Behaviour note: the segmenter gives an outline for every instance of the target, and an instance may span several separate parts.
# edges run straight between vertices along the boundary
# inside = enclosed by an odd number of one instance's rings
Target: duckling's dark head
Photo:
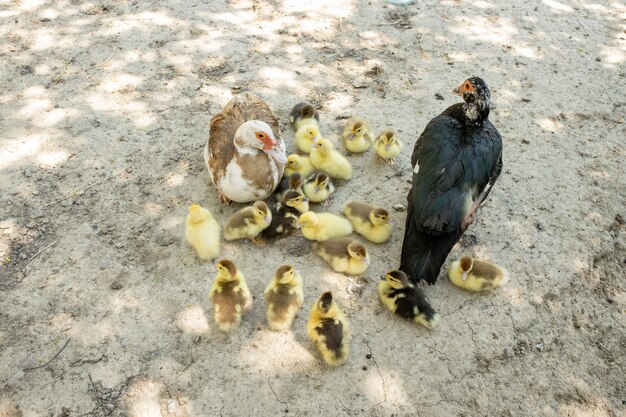
[[[331,291],[326,291],[328,292],[323,293],[319,300],[319,307],[321,311],[325,313],[329,311],[331,309],[333,302],[333,297]]]
[[[464,81],[461,85],[453,90],[453,93],[461,96],[466,104],[465,103],[464,110],[465,114],[470,124],[480,123],[488,117],[490,109],[490,92],[485,81],[478,77],[473,76]]]

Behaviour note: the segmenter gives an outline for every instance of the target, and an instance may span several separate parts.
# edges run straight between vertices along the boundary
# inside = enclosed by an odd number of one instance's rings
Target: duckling
[[[216,264],[217,274],[210,290],[209,297],[214,307],[215,322],[222,331],[229,331],[239,326],[243,313],[251,308],[252,304],[252,298],[244,277],[233,262],[229,260],[221,260]]]
[[[330,180],[330,177],[324,173],[318,173],[311,176],[304,182],[303,191],[306,196],[311,202],[318,203],[326,203],[335,190],[335,188]]]
[[[287,159],[288,162],[284,172],[285,176],[289,176],[297,172],[301,174],[303,178],[306,178],[312,174],[315,170],[310,161],[309,157],[295,154],[290,154]]]
[[[323,171],[333,178],[349,180],[352,176],[352,168],[347,159],[342,156],[339,152],[335,151],[331,142],[327,139],[321,138],[315,143],[310,155],[310,161],[314,168]]]
[[[351,275],[361,275],[366,271],[370,263],[370,259],[365,247],[359,242],[348,237],[337,237],[322,242],[316,243],[315,247],[317,254],[329,264],[334,271]]]
[[[370,241],[376,243],[383,243],[389,240],[393,230],[393,226],[389,222],[389,214],[387,210],[381,208],[377,208],[363,203],[351,201],[344,206],[343,213],[353,225],[355,231],[363,236]]]
[[[373,137],[368,123],[360,118],[356,117],[348,120],[343,132],[343,137],[345,146],[348,151],[354,153],[361,153],[367,151],[373,142]]]
[[[293,128],[297,131],[302,125],[309,124],[317,125],[319,128],[319,114],[316,110],[314,106],[306,102],[302,102],[295,105],[292,109],[290,113],[290,122]]]
[[[509,281],[508,273],[500,267],[484,260],[465,255],[458,260],[452,263],[449,268],[449,278],[452,283],[458,287],[471,291],[483,291],[498,287]]]
[[[194,204],[189,207],[186,219],[185,232],[185,236],[187,241],[196,251],[199,257],[205,260],[211,260],[217,257],[220,250],[220,239],[221,229],[209,210],[196,204]]]
[[[314,343],[320,352],[325,362],[331,366],[338,366],[347,361],[349,353],[349,343],[347,339],[348,325],[347,319],[337,303],[333,301],[333,294],[329,291],[322,294],[319,300],[316,301],[312,307],[309,319],[307,323],[307,332],[309,337]]]
[[[262,201],[258,201],[249,206],[237,211],[228,219],[224,225],[224,238],[229,241],[239,239],[249,239],[258,244],[257,236],[266,228],[270,225],[272,217],[271,212],[266,203]]]
[[[429,329],[435,328],[439,320],[439,316],[431,306],[420,288],[413,285],[406,274],[400,271],[390,271],[385,275],[381,276],[378,288],[379,297],[384,306],[397,315],[405,319],[411,320],[424,326]]]
[[[310,123],[305,123],[307,124],[302,124],[295,134],[295,142],[298,149],[302,152],[307,154],[311,153],[314,145],[321,137],[320,131],[318,126],[314,124]]]
[[[302,188],[304,181],[303,176],[299,173],[295,172],[288,176],[284,175],[277,189],[277,195],[281,195],[288,191],[292,190],[302,192]]]
[[[336,237],[346,236],[352,232],[352,226],[349,221],[344,218],[334,214],[328,213],[316,213],[309,211],[300,215],[298,223],[304,237],[310,240],[323,241]]]
[[[381,159],[385,161],[389,161],[392,165],[396,162],[395,158],[399,155],[403,145],[400,141],[396,136],[394,130],[386,130],[382,133],[381,133],[374,143],[374,148],[378,156],[378,159]]]
[[[309,210],[308,200],[300,193],[296,191],[290,190],[285,193],[279,202],[272,207],[272,219],[270,225],[261,232],[261,239],[267,239],[272,240],[289,236],[296,228],[299,215]]]
[[[273,278],[265,290],[264,294],[267,306],[267,320],[270,328],[277,331],[289,329],[298,309],[302,304],[304,299],[303,295],[302,278],[292,266],[288,265],[283,265],[277,269]]]

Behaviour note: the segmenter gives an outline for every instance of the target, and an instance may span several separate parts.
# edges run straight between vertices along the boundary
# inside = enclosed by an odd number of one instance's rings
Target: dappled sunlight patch
[[[160,401],[160,394],[164,387],[161,383],[157,383],[147,379],[141,379],[134,382],[130,388],[126,399],[129,411],[129,417],[162,417]]]
[[[166,216],[161,220],[160,225],[163,229],[167,229],[178,228],[182,226],[184,220],[186,215],[169,215],[171,216]]]
[[[451,32],[469,39],[485,41],[498,44],[510,43],[514,35],[518,34],[517,28],[514,22],[507,18],[488,17],[478,16],[463,16],[458,24],[449,29]]]
[[[527,294],[524,293],[520,287],[502,286],[502,294],[508,301],[511,306],[517,308],[524,308],[529,306],[527,298]]]
[[[29,11],[34,10],[44,5],[48,1],[44,0],[23,0],[19,2],[19,9],[25,11]]]
[[[560,130],[564,127],[563,124],[555,120],[555,119],[551,117],[549,118],[544,118],[534,122],[544,130],[550,132],[550,133],[554,133]]]
[[[335,113],[340,114],[347,111],[350,111],[354,103],[354,99],[352,95],[347,93],[335,93],[326,101],[325,106],[330,114],[334,114]]]
[[[600,50],[600,54],[602,58],[603,65],[605,66],[612,67],[623,64],[626,59],[626,53],[618,47],[604,46]]]
[[[107,92],[112,92],[132,87],[137,87],[143,82],[144,78],[136,76],[131,74],[125,73],[119,73],[115,74],[112,74],[107,77],[107,80],[102,83],[98,86],[97,90]]]
[[[321,0],[315,1],[287,0],[283,0],[283,4],[282,9],[292,12],[313,12],[320,15],[338,18],[346,18],[352,15],[354,9],[352,1],[345,1],[341,2],[336,0]]]
[[[267,67],[260,70],[260,75],[269,83],[275,88],[278,85],[285,85],[292,88],[297,86],[297,82],[294,77],[294,73],[290,71],[275,67]]]
[[[387,409],[392,410],[410,404],[407,392],[404,386],[404,382],[397,372],[374,366],[370,366],[367,372],[366,376],[360,380],[357,384],[368,399],[371,406],[379,405]]]
[[[276,332],[267,330],[257,332],[247,345],[241,348],[238,355],[238,361],[243,366],[258,371],[270,373],[293,372],[293,371],[302,372],[310,368],[317,367],[319,358],[311,354],[315,347],[310,344],[311,352],[297,341],[292,331],[284,332]],[[304,314],[301,310],[300,314]]]
[[[552,9],[552,10],[558,12],[556,13],[565,12],[570,13],[574,11],[572,7],[555,0],[542,0],[542,4],[543,3]]]
[[[5,141],[5,146],[0,149],[0,169],[3,169],[11,165],[17,161],[33,154],[38,151],[42,144],[48,140],[48,136],[41,136],[28,136],[21,139],[11,140]]]
[[[195,335],[208,333],[210,328],[208,320],[202,308],[195,305],[191,305],[177,315],[177,325],[183,332],[193,334]]]
[[[145,128],[154,123],[156,119],[147,108],[145,103],[134,101],[129,101],[125,102],[119,97],[111,95],[106,96],[102,94],[94,93],[87,97],[86,102],[94,111],[106,113],[114,112],[117,115],[123,115],[133,122],[136,128]]]
[[[64,150],[57,151],[40,153],[39,153],[35,159],[40,167],[49,169],[54,168],[59,166],[67,160],[71,155],[70,153]]]

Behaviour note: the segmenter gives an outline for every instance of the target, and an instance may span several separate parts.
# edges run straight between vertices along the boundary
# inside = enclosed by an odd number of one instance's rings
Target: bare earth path
[[[0,5],[0,416],[244,416],[249,415],[342,416],[623,416],[626,412],[626,208],[626,66],[626,6],[624,1],[421,1],[403,8],[377,0],[265,1],[5,1]],[[238,207],[220,207],[201,158],[209,119],[237,91],[251,91],[263,97],[280,117],[287,144],[294,150],[287,114],[293,104],[306,98],[320,107],[324,135],[336,140],[346,118],[356,114],[368,119],[377,132],[392,126],[406,144],[398,166],[377,165],[373,153],[351,157],[356,178],[339,187],[330,209],[336,212],[349,197],[389,207],[404,203],[412,172],[407,161],[416,138],[430,119],[458,99],[449,92],[471,74],[483,77],[492,89],[492,120],[504,137],[505,171],[452,259],[467,251],[506,266],[513,278],[506,287],[487,294],[462,293],[443,277],[426,292],[444,318],[433,332],[393,319],[376,299],[376,276],[397,266],[403,231],[397,230],[389,243],[371,247],[373,262],[363,280],[330,273],[303,238],[293,237],[262,249],[247,243],[224,244],[223,255],[237,261],[256,297],[254,309],[237,332],[225,337],[213,326],[208,291],[215,269],[200,261],[183,241],[183,219],[192,201],[208,206],[221,221]],[[340,369],[327,370],[307,339],[304,326],[311,303],[326,288],[336,293],[352,324],[351,360]],[[275,333],[266,329],[261,293],[277,266],[292,262],[305,279],[305,306],[290,333]],[[401,226],[406,212],[392,211]]]

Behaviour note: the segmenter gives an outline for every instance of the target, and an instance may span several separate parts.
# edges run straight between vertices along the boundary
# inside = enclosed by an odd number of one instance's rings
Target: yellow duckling
[[[392,130],[385,130],[376,140],[374,143],[374,148],[377,154],[379,159],[383,159],[384,161],[388,161],[392,164],[395,163],[395,158],[399,155],[401,150],[403,146],[401,142],[397,138],[395,132]]]
[[[285,168],[284,175],[289,176],[296,172],[301,174],[303,178],[306,178],[312,174],[315,170],[310,161],[309,157],[295,154],[290,154],[287,159],[287,167]]]
[[[229,331],[239,326],[243,313],[251,308],[252,304],[252,298],[244,277],[233,262],[229,260],[221,260],[216,264],[217,274],[210,290],[209,297],[214,307],[215,322],[222,331]]]
[[[360,118],[356,117],[348,120],[343,132],[343,137],[345,146],[348,151],[354,153],[361,153],[367,151],[373,142],[373,137],[368,123]]]
[[[465,255],[458,260],[452,263],[449,268],[449,278],[452,283],[458,287],[471,291],[483,291],[498,287],[509,281],[508,273],[500,267],[484,260]]]
[[[292,266],[288,265],[283,265],[277,269],[273,278],[264,292],[267,308],[267,320],[270,328],[277,331],[289,329],[298,309],[300,308],[304,300],[302,278]]]
[[[309,154],[313,148],[314,144],[321,138],[321,134],[317,125],[311,123],[307,123],[302,125],[295,133],[295,142],[298,149],[302,152]]]
[[[351,201],[344,206],[343,213],[353,225],[355,231],[363,236],[370,241],[376,243],[383,243],[389,240],[393,230],[393,226],[389,222],[389,214],[387,210],[381,208],[377,208],[363,203]]]
[[[224,225],[224,239],[230,241],[240,239],[250,239],[255,243],[259,243],[256,239],[261,232],[271,224],[271,212],[266,203],[262,201],[258,201],[249,206],[237,211],[228,219]]]
[[[335,188],[327,174],[323,173],[318,173],[311,176],[304,182],[303,191],[306,196],[311,202],[318,203],[322,203],[327,202],[330,197],[334,192]]]
[[[311,124],[319,126],[319,114],[316,110],[314,106],[306,102],[302,102],[295,105],[292,109],[290,113],[290,122],[293,127],[296,131],[302,126],[306,124]]]
[[[439,320],[439,316],[431,306],[420,288],[413,285],[409,280],[408,276],[403,271],[390,271],[385,275],[380,277],[378,288],[379,297],[383,305],[398,316],[403,318],[420,324],[429,329],[435,328]]]
[[[298,224],[304,237],[310,240],[323,241],[331,238],[345,236],[352,232],[352,227],[349,221],[344,218],[334,214],[328,213],[315,213],[309,210],[308,212],[301,214],[298,221]]]
[[[310,161],[314,168],[323,171],[333,178],[349,180],[352,176],[352,168],[347,159],[343,157],[340,153],[334,150],[332,143],[328,139],[318,139],[310,155]]]
[[[325,292],[314,304],[311,310],[310,317],[307,323],[307,332],[309,337],[314,343],[320,352],[325,362],[331,366],[338,366],[347,361],[349,353],[349,343],[347,339],[348,325],[347,319],[337,303],[333,301],[333,296],[331,292]]]
[[[261,239],[268,239],[272,240],[289,236],[295,229],[300,214],[308,211],[309,207],[308,200],[299,192],[291,190],[286,192],[283,196],[280,202],[276,203],[272,208],[272,219],[270,225],[261,232]]]
[[[218,256],[220,249],[220,239],[221,229],[209,210],[193,203],[188,210],[188,214],[186,218],[185,235],[187,241],[196,251],[199,257],[205,260],[212,260]]]
[[[329,264],[334,271],[351,275],[361,275],[366,271],[370,264],[370,259],[365,247],[359,242],[348,237],[337,237],[315,244],[316,253]]]

